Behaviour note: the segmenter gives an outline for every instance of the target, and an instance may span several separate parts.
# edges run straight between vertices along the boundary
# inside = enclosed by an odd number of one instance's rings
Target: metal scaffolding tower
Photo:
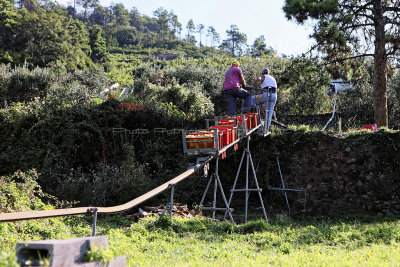
[[[261,194],[262,189],[259,186],[257,178],[256,171],[254,167],[253,160],[251,154],[249,145],[250,141],[250,136],[247,136],[247,146],[243,151],[237,172],[235,179],[228,202],[228,206],[230,205],[233,197],[234,192],[245,192],[245,222],[247,222],[248,212],[248,200],[250,192],[254,191],[258,193],[265,220],[268,222],[268,218],[265,209]],[[245,188],[240,189],[236,189],[236,186],[238,179],[243,163],[245,157],[246,155],[246,167],[245,184]],[[253,174],[253,181],[257,188],[249,188],[249,170],[250,166]],[[227,215],[225,212],[225,216]]]
[[[229,204],[226,199],[225,195],[219,176],[218,172],[219,164],[219,155],[216,159],[216,165],[215,170],[211,175],[205,190],[202,197],[201,201],[199,205],[199,209],[204,210],[211,210],[213,213],[212,217],[213,223],[215,220],[215,212],[218,211],[225,211],[225,217],[228,212],[230,219],[233,225],[235,225],[231,212],[233,211],[230,207],[229,209]],[[203,204],[211,183],[214,179],[213,203],[212,207],[203,207]],[[216,206],[217,194],[217,189],[219,186],[223,200],[224,200],[225,208],[217,208]]]

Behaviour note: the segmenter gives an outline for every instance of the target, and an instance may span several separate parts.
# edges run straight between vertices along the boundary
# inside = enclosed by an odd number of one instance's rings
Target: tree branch
[[[302,54],[294,60],[292,62],[290,65],[291,66],[286,67],[284,71],[283,71],[278,75],[282,75],[286,73],[291,69],[292,69],[295,64],[296,64],[303,58],[308,54],[310,53],[320,45],[321,44],[316,44],[314,45],[306,52]]]
[[[384,12],[390,11],[397,12],[395,13],[400,12],[400,7],[396,7],[392,6],[393,7],[386,7],[384,8]]]
[[[321,66],[324,65],[329,65],[327,64],[342,62],[344,61],[358,58],[374,56],[374,54],[360,54],[362,55],[357,55],[349,57],[343,58],[341,58],[327,62],[326,62],[323,64],[321,64]]]
[[[361,6],[351,5],[340,5],[340,4],[337,6],[344,8],[350,9],[354,12],[353,13],[357,14],[361,11],[366,11],[364,10],[372,11],[372,9],[367,7],[373,4],[373,2],[371,1],[369,2],[368,2]],[[355,9],[357,10],[354,10]]]
[[[361,11],[368,11],[372,12],[374,11],[370,8],[367,7],[373,5],[373,1],[370,1],[361,6],[351,5],[340,5],[338,6],[344,9],[350,9],[353,16],[362,16],[370,19],[374,21],[374,19],[373,17],[366,14],[360,14]]]
[[[393,55],[395,55],[395,53],[396,51],[392,49],[391,50],[386,53],[386,54],[388,58]]]
[[[391,19],[385,19],[385,24],[388,25],[395,25],[400,26],[400,21],[396,21],[394,22],[389,20]]]
[[[345,27],[341,28],[344,30],[351,29],[355,29],[359,27],[370,26],[374,26],[374,24],[372,23],[365,23],[363,24],[358,24],[352,25]]]
[[[372,16],[365,14],[357,14],[357,16],[364,17],[369,19],[373,21],[375,21],[375,18]]]

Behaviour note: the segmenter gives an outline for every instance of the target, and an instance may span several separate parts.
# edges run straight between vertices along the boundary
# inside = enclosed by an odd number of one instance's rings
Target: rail
[[[13,221],[37,219],[57,217],[75,215],[79,215],[91,213],[98,214],[109,214],[116,213],[128,210],[157,195],[168,189],[171,184],[176,184],[187,178],[206,164],[218,156],[218,157],[227,150],[231,148],[242,140],[246,138],[257,130],[262,125],[258,125],[246,133],[246,134],[220,150],[214,155],[210,155],[207,160],[197,164],[193,168],[189,169],[178,176],[148,192],[124,204],[110,207],[82,207],[35,211],[5,213],[0,213],[0,222],[8,222]]]
[[[166,190],[172,185],[177,184],[191,175],[196,171],[212,160],[217,157],[223,156],[226,151],[234,146],[242,140],[245,139],[257,130],[262,124],[258,124],[236,140],[220,149],[216,145],[217,151],[205,158],[205,161],[199,162],[190,169],[189,169],[178,176],[148,192],[126,203],[121,205],[109,207],[82,207],[35,211],[5,213],[0,213],[0,222],[4,222],[24,220],[48,218],[64,216],[88,214],[93,213],[94,215],[94,230],[95,232],[96,224],[97,214],[109,214],[116,213],[128,210],[157,195]],[[243,122],[246,128],[246,125],[244,121]]]
[[[212,160],[216,156],[210,156],[206,161],[195,165],[194,168],[188,170],[176,177],[148,192],[124,204],[116,206],[108,207],[84,207],[70,208],[49,210],[33,211],[24,212],[6,213],[0,213],[0,222],[24,220],[47,218],[55,217],[93,213],[97,212],[99,214],[108,214],[121,212],[130,209],[168,189],[171,184],[177,184],[191,175],[205,164]]]

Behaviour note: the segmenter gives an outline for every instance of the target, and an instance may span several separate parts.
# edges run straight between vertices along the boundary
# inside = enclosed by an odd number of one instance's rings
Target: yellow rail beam
[[[116,213],[130,209],[151,198],[159,194],[168,188],[172,184],[177,184],[191,175],[198,169],[205,164],[212,160],[215,156],[210,156],[208,160],[199,164],[195,165],[195,167],[186,171],[178,176],[150,191],[124,204],[116,206],[110,207],[84,207],[70,208],[49,210],[35,211],[22,212],[8,213],[0,213],[0,222],[14,221],[56,217],[74,215],[85,214],[94,212],[97,208],[97,213],[101,213],[105,214]]]
[[[110,207],[83,207],[36,211],[5,213],[0,213],[0,222],[4,222],[35,219],[48,218],[93,213],[96,209],[98,214],[108,214],[121,212],[130,209],[155,196],[166,190],[172,184],[177,184],[191,175],[201,167],[230,148],[237,143],[246,138],[257,130],[262,125],[259,125],[248,132],[244,136],[220,150],[216,155],[212,155],[205,161],[194,166],[194,168],[188,170],[176,177],[148,192],[124,204]]]

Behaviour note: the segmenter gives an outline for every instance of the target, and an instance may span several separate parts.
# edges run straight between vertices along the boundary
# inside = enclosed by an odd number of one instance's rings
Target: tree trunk
[[[375,44],[374,57],[374,91],[373,95],[374,113],[374,120],[378,127],[388,127],[387,95],[387,71],[386,73],[387,58],[385,46],[385,25],[381,0],[374,0],[374,15],[375,19],[374,23],[375,31],[375,39],[374,46]]]
[[[74,0],[74,3],[73,10],[74,8],[73,13],[73,19],[75,19],[76,7],[76,0]]]

